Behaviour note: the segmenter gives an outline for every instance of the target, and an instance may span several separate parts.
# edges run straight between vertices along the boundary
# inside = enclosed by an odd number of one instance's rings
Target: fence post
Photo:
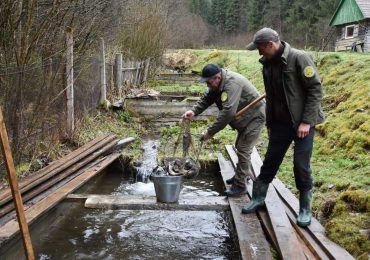
[[[150,62],[150,58],[148,58],[145,62],[145,67],[144,74],[143,83],[146,83],[148,75]]]
[[[115,83],[116,81],[116,87],[118,91],[118,94],[119,98],[122,98],[122,81],[123,77],[122,68],[122,54],[116,54],[116,60],[115,64],[116,68],[116,78]]]
[[[101,38],[100,43],[100,83],[101,87],[100,104],[104,104],[107,98],[106,97],[106,74],[105,57],[105,53],[104,40],[105,39]]]
[[[74,80],[73,76],[74,72],[73,67],[73,32],[72,28],[67,28],[66,31],[67,54],[66,71],[66,80],[67,86],[66,90],[67,102],[67,134],[70,139],[73,135],[74,129],[74,90],[73,86]]]
[[[145,62],[141,61],[139,63],[138,69],[138,73],[137,84],[140,85],[141,85],[142,80],[143,70],[144,63]]]
[[[135,63],[136,71],[135,76],[133,80],[134,81],[134,85],[137,86],[138,84],[138,79],[140,68],[140,63],[139,61],[135,61]]]

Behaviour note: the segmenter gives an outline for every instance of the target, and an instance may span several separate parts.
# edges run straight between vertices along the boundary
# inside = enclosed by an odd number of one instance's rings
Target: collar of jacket
[[[281,56],[281,59],[284,65],[287,65],[287,62],[288,56],[290,52],[291,48],[289,44],[287,42],[281,41],[281,42],[285,47],[283,52]],[[261,63],[264,64],[268,61],[267,60],[264,56],[259,59],[260,64]]]
[[[221,78],[222,76],[221,81],[219,87],[219,92],[221,92],[225,89],[224,88],[226,82],[227,70],[223,69],[221,69]]]

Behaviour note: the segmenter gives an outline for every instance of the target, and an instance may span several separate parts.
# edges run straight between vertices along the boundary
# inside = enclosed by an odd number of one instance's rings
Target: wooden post
[[[73,67],[73,31],[71,28],[67,28],[66,32],[67,52],[66,74],[66,80],[67,86],[66,90],[67,102],[67,134],[70,139],[73,135],[74,129],[74,94],[73,83],[74,79],[73,76],[74,72]]]
[[[116,60],[115,64],[116,68],[116,80],[115,80],[117,91],[118,89],[118,94],[119,98],[122,98],[122,84],[123,80],[122,65],[122,54],[116,54]]]
[[[135,61],[135,65],[136,71],[135,76],[133,80],[135,86],[139,85],[138,84],[138,77],[140,69],[140,63],[139,61]]]
[[[18,184],[12,155],[9,143],[3,115],[0,108],[0,131],[1,147],[7,170],[9,179],[9,182],[12,194],[16,209],[17,217],[20,229],[22,235],[25,252],[26,256],[28,260],[34,260],[34,254],[31,240],[27,223],[25,216],[23,204],[21,195]]]
[[[127,73],[126,79],[127,78],[129,82],[130,87],[133,83],[132,76],[133,72],[132,70],[128,70]],[[133,64],[131,60],[128,60],[127,63],[126,67],[129,68],[133,67]]]
[[[150,58],[148,58],[145,62],[145,66],[144,75],[143,82],[146,83],[149,71],[150,62]]]
[[[105,70],[106,72],[105,59],[105,53],[104,40],[105,39],[101,38],[100,43],[100,74],[101,86],[101,90],[100,103],[103,104],[104,104],[107,98],[106,97],[106,75]]]
[[[140,85],[141,85],[142,81],[142,77],[143,71],[144,63],[142,60],[140,63],[139,61],[138,71],[137,84]]]

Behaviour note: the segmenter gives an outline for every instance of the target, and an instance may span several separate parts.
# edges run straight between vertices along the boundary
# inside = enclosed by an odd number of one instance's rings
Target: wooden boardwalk
[[[346,250],[328,239],[325,234],[325,230],[319,222],[313,217],[310,225],[305,228],[299,227],[296,223],[296,219],[298,215],[299,207],[298,199],[286,187],[278,178],[275,178],[269,188],[265,202],[267,214],[261,210],[258,211],[259,216],[266,231],[282,259],[354,259]],[[252,154],[252,169],[256,178],[260,173],[260,169],[262,165],[262,161],[255,147]],[[233,166],[236,167],[237,159],[235,148],[227,144],[226,149]],[[252,183],[249,181],[248,188],[249,196],[251,196],[252,188]]]

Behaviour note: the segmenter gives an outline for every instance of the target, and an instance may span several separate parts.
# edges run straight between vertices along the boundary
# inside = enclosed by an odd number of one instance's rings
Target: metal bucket
[[[158,203],[159,202],[170,203],[174,203],[178,201],[180,192],[182,188],[183,176],[152,176],[153,184],[154,182],[155,191]]]

